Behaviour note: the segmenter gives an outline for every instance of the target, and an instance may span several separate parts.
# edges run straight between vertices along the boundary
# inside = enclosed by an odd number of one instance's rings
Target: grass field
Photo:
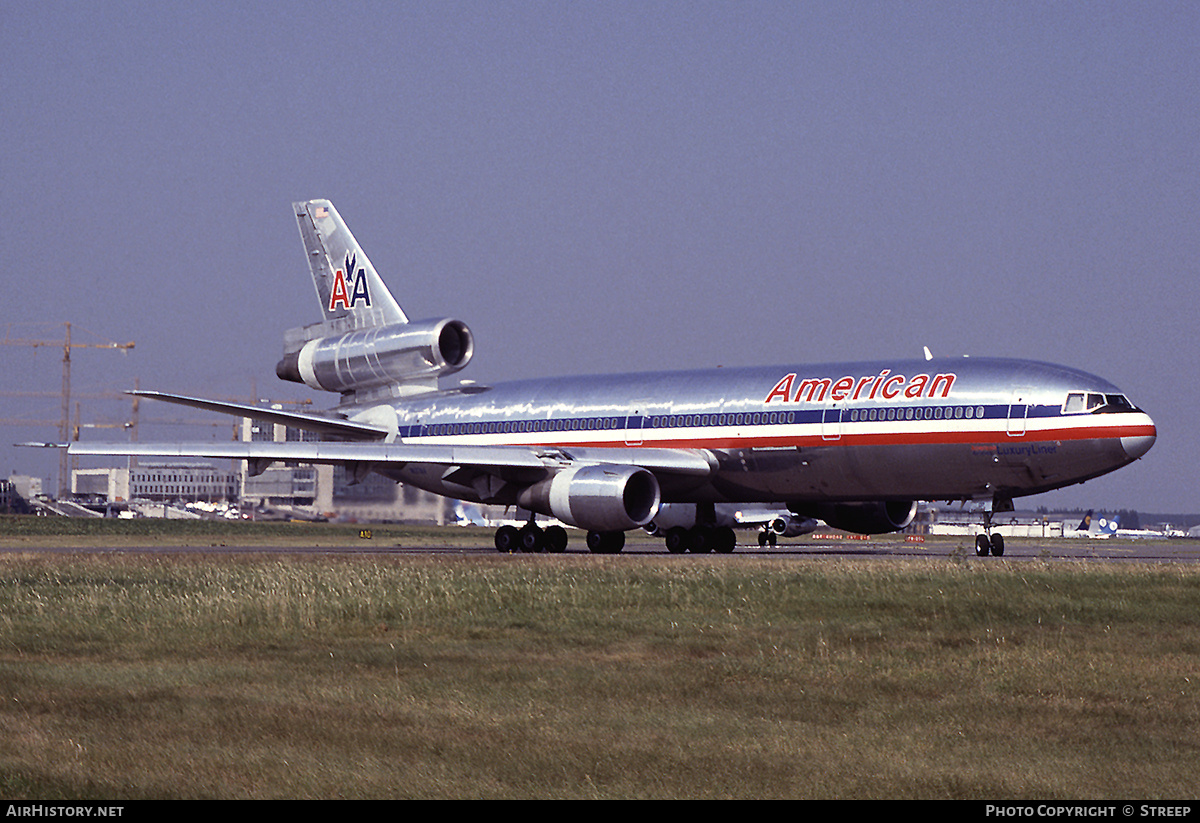
[[[801,557],[401,555],[16,552],[0,555],[0,797],[11,799],[258,798],[888,798],[1061,799],[1194,798],[1200,769],[1200,566],[983,560],[965,556],[851,561]],[[174,532],[124,538],[184,545],[225,536]],[[2,521],[0,540],[49,542]],[[424,540],[398,528],[387,540]],[[253,539],[274,540],[265,523]]]

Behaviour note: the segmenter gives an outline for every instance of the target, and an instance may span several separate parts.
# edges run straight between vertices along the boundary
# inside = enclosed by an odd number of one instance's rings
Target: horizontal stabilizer
[[[382,440],[390,433],[386,428],[341,418],[264,408],[251,405],[234,403],[149,391],[130,391],[126,394],[262,421],[283,425],[328,436],[342,437],[353,440]]]

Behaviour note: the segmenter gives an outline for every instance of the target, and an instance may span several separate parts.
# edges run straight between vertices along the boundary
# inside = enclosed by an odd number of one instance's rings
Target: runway
[[[741,542],[730,555],[669,554],[662,540],[632,532],[624,549],[617,555],[594,555],[609,558],[660,556],[686,562],[689,558],[708,557],[734,563],[740,558],[853,559],[943,558],[977,563],[1082,561],[1103,562],[1188,563],[1200,561],[1200,539],[1152,540],[1047,538],[1009,539],[1003,558],[975,556],[973,541],[963,537],[906,537],[902,535],[875,536],[868,539],[798,539],[780,542],[776,547],[761,548],[755,543]],[[84,541],[27,539],[16,541],[0,538],[0,553],[130,553],[236,555],[242,554],[363,555],[498,555],[486,532],[480,529],[477,540],[465,539],[459,530],[448,526],[444,542],[425,532],[418,540],[398,539],[392,534],[363,529],[363,536],[353,541],[247,541],[244,545],[235,540],[151,544],[141,541]],[[590,556],[581,534],[573,534],[564,554],[512,554],[518,557],[551,561],[565,555]]]

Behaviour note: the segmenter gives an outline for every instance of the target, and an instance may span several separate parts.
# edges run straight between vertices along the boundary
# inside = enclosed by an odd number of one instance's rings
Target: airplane
[[[1116,534],[1119,528],[1120,514],[1107,518],[1102,515],[1098,518],[1094,518],[1094,511],[1089,509],[1073,532],[1068,532],[1065,536],[1076,537],[1109,538]]]
[[[1107,380],[1072,368],[1032,361],[972,357],[806,364],[538,379],[487,386],[466,383],[442,388],[440,380],[465,368],[476,345],[468,326],[455,318],[409,320],[330,201],[312,200],[293,204],[323,319],[286,333],[277,377],[340,395],[340,401],[325,412],[297,412],[142,390],[132,395],[294,427],[320,436],[316,441],[200,443],[70,443],[69,454],[192,457],[245,459],[253,476],[277,460],[344,465],[359,480],[370,471],[453,499],[523,508],[585,531],[587,548],[596,553],[620,552],[627,532],[651,524],[665,507],[692,506],[691,543],[730,546],[731,526],[715,523],[714,505],[785,502],[790,513],[851,532],[876,535],[901,530],[913,520],[919,500],[980,501],[985,508],[984,531],[977,538],[977,554],[1001,555],[1004,546],[991,531],[991,512],[1012,510],[1012,500],[1096,478],[1141,458],[1156,441],[1155,422]],[[563,551],[568,538],[564,528],[544,529],[531,519],[521,528],[506,523],[494,533],[499,551]]]
[[[673,553],[716,551],[723,554],[733,551],[736,546],[735,529],[758,529],[758,546],[776,545],[779,537],[795,537],[812,532],[820,525],[818,520],[793,514],[783,505],[766,506],[759,504],[714,504],[662,503],[653,521],[642,528],[651,535],[663,537],[667,550]],[[696,528],[698,524],[708,524],[707,528]]]

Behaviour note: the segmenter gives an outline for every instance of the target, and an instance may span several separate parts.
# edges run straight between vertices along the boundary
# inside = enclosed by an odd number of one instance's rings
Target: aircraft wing
[[[250,405],[219,401],[151,391],[128,391],[130,395],[227,414],[284,425],[329,436],[343,437],[355,440],[382,440],[390,433],[386,428],[341,417],[336,417],[266,408]]]
[[[322,464],[400,466],[412,464],[442,465],[489,473],[527,469],[533,479],[578,465],[613,465],[642,467],[656,474],[705,478],[716,470],[716,459],[703,450],[575,448],[512,446],[473,446],[427,444],[302,441],[272,442],[217,441],[193,443],[109,443],[72,442],[67,449],[71,455],[184,457],[218,459],[244,459],[250,461],[253,475],[259,473],[276,460]]]

